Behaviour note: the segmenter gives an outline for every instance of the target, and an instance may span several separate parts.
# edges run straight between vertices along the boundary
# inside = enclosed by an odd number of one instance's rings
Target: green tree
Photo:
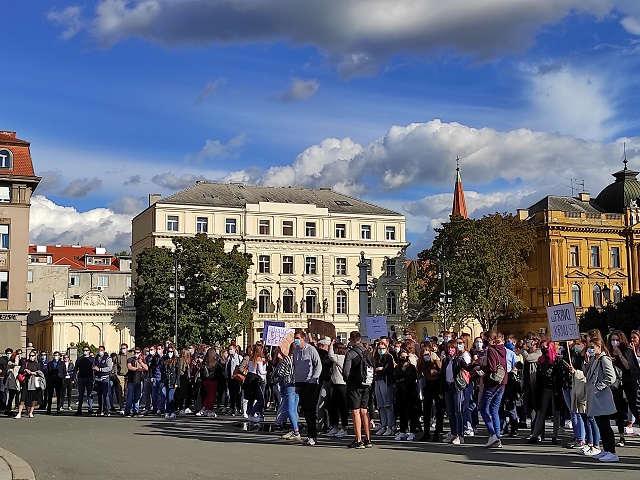
[[[83,348],[88,347],[91,352],[95,355],[96,355],[98,351],[98,347],[85,341],[81,341],[83,342],[80,342],[76,345],[78,353],[78,357],[82,357],[83,355]]]
[[[169,298],[170,287],[175,284],[174,264],[178,263],[178,286],[185,286],[185,299],[178,299],[178,342],[180,347],[190,343],[223,343],[240,335],[249,321],[255,302],[247,299],[246,284],[249,268],[252,264],[250,255],[241,253],[236,246],[230,252],[225,252],[223,239],[209,239],[206,234],[198,234],[194,237],[173,238],[174,250],[155,247],[144,250],[137,260],[138,279],[135,286],[137,313],[136,330],[142,342],[153,342],[173,338],[175,329],[174,300]]]
[[[620,330],[629,338],[630,332],[640,327],[640,294],[634,294],[629,296],[624,297],[620,303],[616,304],[610,302],[602,309],[591,307],[584,313],[579,320],[579,328],[581,332],[587,332],[592,329],[599,329],[605,339],[611,330]]]

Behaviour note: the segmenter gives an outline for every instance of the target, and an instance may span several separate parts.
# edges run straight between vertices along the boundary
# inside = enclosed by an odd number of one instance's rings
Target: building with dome
[[[625,159],[623,170],[613,174],[615,181],[603,189],[594,200],[585,192],[579,193],[577,197],[547,196],[527,209],[518,210],[518,215],[524,221],[530,222],[536,229],[535,251],[529,257],[528,289],[516,292],[528,307],[518,318],[503,318],[499,326],[501,331],[521,336],[528,331],[546,333],[548,326],[545,306],[573,302],[575,306],[578,317],[591,306],[601,308],[609,302],[618,303],[625,296],[640,292],[640,271],[639,266],[640,248],[640,184],[637,171],[629,170]]]

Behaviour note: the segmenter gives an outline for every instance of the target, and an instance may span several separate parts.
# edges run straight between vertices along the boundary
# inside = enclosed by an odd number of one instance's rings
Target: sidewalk
[[[0,448],[0,480],[35,480],[35,476],[33,471],[29,465],[22,459],[7,450]]]

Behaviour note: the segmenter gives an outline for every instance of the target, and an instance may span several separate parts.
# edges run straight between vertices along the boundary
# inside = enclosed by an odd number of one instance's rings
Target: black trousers
[[[616,450],[616,446],[615,437],[613,430],[610,423],[610,415],[603,415],[594,417],[599,430],[604,451],[615,454]]]
[[[71,408],[71,402],[73,386],[73,380],[71,379],[64,379],[62,385],[62,403],[64,403],[65,398],[66,400],[69,408]],[[64,405],[60,404],[60,408]]]
[[[400,432],[406,433],[409,427],[409,423],[411,420],[411,431],[415,433],[415,412],[417,395],[412,387],[406,388],[398,388],[396,395],[397,414],[400,420]]]
[[[300,405],[307,425],[308,435],[309,438],[317,438],[317,404],[319,397],[319,385],[310,383],[303,382],[295,384],[298,392]]]
[[[338,385],[332,384],[331,395],[331,401],[328,408],[330,421],[331,426],[336,426],[340,423],[343,428],[346,429],[348,425],[349,415],[349,411],[347,407],[346,385]]]
[[[240,383],[232,378],[227,380],[228,384],[229,394],[229,407],[239,412],[242,410],[242,406],[241,389]]]
[[[435,406],[436,425],[434,433],[439,434],[443,432],[444,413],[445,409],[444,399],[440,395],[440,380],[433,381],[426,381],[423,390],[423,415],[424,431],[426,435],[430,433],[433,410],[434,404]]]
[[[53,377],[47,379],[47,404],[46,402],[47,411],[51,411],[53,396],[54,391],[55,391],[57,402],[57,410],[59,411],[62,407],[62,386],[63,382],[60,377]]]
[[[621,436],[624,436],[624,429],[627,425],[628,405],[627,401],[624,396],[624,391],[621,385],[619,388],[611,388],[616,409],[617,413],[615,415],[616,424]]]

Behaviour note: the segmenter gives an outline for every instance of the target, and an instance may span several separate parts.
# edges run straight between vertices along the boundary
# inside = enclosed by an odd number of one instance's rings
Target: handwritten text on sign
[[[566,303],[547,307],[547,312],[550,331],[550,335],[553,341],[561,341],[574,340],[579,338],[579,333],[574,304],[572,303]]]
[[[285,327],[270,326],[267,332],[267,335],[265,339],[265,344],[268,346],[278,346],[281,342],[289,333],[293,333],[293,330]]]

